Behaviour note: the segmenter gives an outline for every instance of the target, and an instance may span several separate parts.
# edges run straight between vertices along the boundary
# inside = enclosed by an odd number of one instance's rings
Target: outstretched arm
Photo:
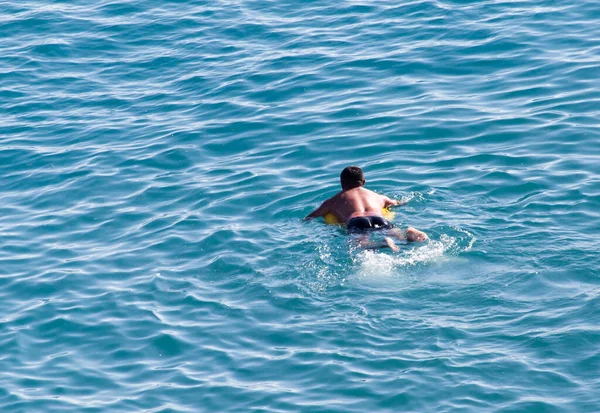
[[[387,208],[394,206],[398,206],[403,205],[406,203],[398,200],[393,200],[388,197],[384,196],[384,200],[385,204],[384,207]]]
[[[330,213],[328,203],[329,202],[325,201],[319,207],[303,219],[305,220],[309,220],[318,217],[324,217],[329,211]]]

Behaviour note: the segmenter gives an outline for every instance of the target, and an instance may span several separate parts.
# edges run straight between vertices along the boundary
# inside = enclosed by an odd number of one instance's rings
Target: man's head
[[[363,172],[360,167],[354,166],[347,166],[342,172],[340,176],[341,185],[343,190],[347,190],[362,186],[365,184],[365,180]]]

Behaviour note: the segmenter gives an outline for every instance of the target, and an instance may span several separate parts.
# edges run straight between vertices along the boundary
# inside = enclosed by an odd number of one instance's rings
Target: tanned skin
[[[383,216],[382,209],[394,206],[399,206],[403,204],[401,201],[393,200],[386,196],[378,194],[363,187],[365,182],[364,178],[358,185],[350,188],[342,187],[342,191],[325,201],[315,210],[305,217],[305,221],[318,217],[324,217],[331,212],[341,223],[346,223],[351,219],[355,217],[366,216]],[[405,239],[409,241],[425,241],[428,239],[426,234],[413,228],[408,228],[404,237],[400,228],[392,228],[386,232],[400,239]],[[366,242],[366,238],[361,239],[361,246],[368,248],[375,248],[388,247],[395,251],[399,250],[393,241],[387,236],[384,243],[374,244]]]
[[[320,207],[307,216],[305,219],[310,219],[318,217],[323,217],[329,213],[335,215],[339,222],[346,223],[352,218],[362,216],[382,216],[382,209],[403,204],[401,202],[376,193],[361,186],[350,189],[341,191],[329,199],[323,202]]]

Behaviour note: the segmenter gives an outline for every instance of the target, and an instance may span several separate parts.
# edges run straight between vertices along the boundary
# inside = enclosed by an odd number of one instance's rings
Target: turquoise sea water
[[[596,1],[273,1],[4,1],[0,4],[0,412],[599,412],[600,404],[600,3]],[[342,229],[300,219],[339,189],[339,171],[351,163],[365,168],[368,188],[409,202],[397,211],[396,225],[419,227],[432,237],[427,245],[403,245],[401,253],[353,251]]]

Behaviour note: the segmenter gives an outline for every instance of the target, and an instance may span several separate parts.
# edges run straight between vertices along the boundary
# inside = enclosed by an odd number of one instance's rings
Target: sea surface
[[[33,413],[342,412],[600,413],[600,2],[593,0],[252,1],[110,1],[0,0],[0,411]],[[396,209],[395,226],[420,228],[432,238],[425,244],[400,244],[401,252],[358,250],[341,227],[301,219],[339,189],[339,173],[348,164],[364,168],[368,188],[408,203]]]

